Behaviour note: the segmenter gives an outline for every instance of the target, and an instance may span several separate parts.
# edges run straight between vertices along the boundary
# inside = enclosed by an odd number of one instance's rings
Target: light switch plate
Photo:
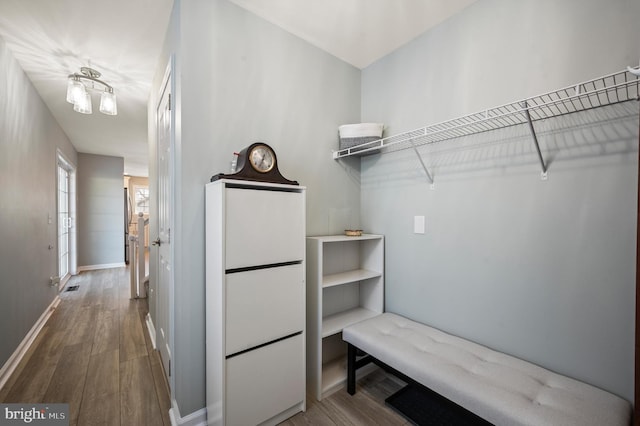
[[[424,234],[425,232],[425,216],[414,216],[414,233],[417,234]]]

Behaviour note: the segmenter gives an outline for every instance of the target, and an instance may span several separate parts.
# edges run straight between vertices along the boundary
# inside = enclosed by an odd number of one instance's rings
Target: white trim
[[[62,291],[64,288],[69,279],[70,279],[71,275],[72,274],[68,273],[64,276],[66,277],[61,277],[60,282],[58,286],[58,291]]]
[[[53,312],[57,307],[61,300],[59,296],[56,296],[52,302],[42,314],[11,356],[5,363],[0,370],[0,389],[2,389],[11,375],[15,370],[18,365]]]
[[[169,411],[169,415],[172,426],[207,426],[207,412],[205,407],[184,417],[180,417],[180,414],[177,402],[174,398],[172,401],[172,407]]]
[[[69,172],[69,215],[72,225],[69,231],[69,264],[68,273],[71,275],[77,275],[79,271],[77,266],[77,228],[76,224],[77,220],[77,166],[69,160],[62,150],[58,147],[56,150],[56,174],[58,166],[62,163],[63,167]],[[56,175],[56,200],[58,197],[59,183]],[[58,204],[56,201],[56,223],[59,218]],[[62,282],[60,289],[64,288]],[[57,251],[60,249],[57,246]],[[57,268],[59,270],[59,263]]]
[[[78,266],[78,272],[82,272],[94,270],[106,269],[115,268],[126,267],[126,265],[123,261],[119,263],[105,264],[92,265]]]
[[[157,349],[156,342],[156,332],[155,327],[153,323],[153,321],[150,315],[150,313],[147,313],[145,320],[147,327],[150,339],[154,350]]]

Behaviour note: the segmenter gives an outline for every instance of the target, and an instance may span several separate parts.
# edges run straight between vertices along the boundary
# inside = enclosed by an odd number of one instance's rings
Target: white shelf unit
[[[433,184],[433,179],[418,151],[418,147],[480,133],[518,125],[528,125],[540,160],[543,178],[546,178],[547,166],[540,149],[533,123],[537,121],[634,100],[640,100],[640,66],[628,69],[546,93],[427,126],[333,152],[333,159],[338,159],[354,155],[358,156],[381,152],[381,153],[411,148],[415,151],[429,181]]]
[[[346,379],[346,345],[342,340],[342,331],[344,327],[380,314],[384,311],[384,235],[364,234],[358,237],[338,235],[330,236],[307,237],[307,381],[309,393],[319,400],[344,386]],[[363,375],[371,370],[363,369]]]

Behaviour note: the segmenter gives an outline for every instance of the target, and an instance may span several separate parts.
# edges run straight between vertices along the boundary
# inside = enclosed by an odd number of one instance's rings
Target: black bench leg
[[[356,356],[357,348],[351,344],[347,343],[348,346],[347,351],[347,392],[351,395],[355,395],[356,381]]]

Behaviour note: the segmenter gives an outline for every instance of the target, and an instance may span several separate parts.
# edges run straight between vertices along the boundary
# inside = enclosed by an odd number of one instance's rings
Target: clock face
[[[270,171],[274,168],[275,164],[275,155],[272,150],[268,146],[264,145],[258,145],[253,148],[249,154],[250,163],[253,169],[261,173],[266,173]]]

